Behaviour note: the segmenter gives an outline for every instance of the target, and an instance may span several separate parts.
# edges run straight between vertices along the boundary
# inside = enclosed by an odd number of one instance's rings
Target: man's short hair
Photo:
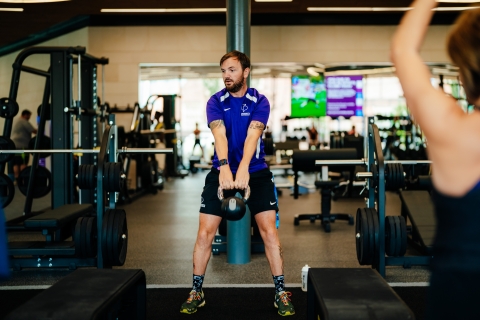
[[[21,116],[30,115],[32,114],[32,112],[26,109],[22,111]]]
[[[234,58],[238,60],[240,63],[242,67],[242,70],[245,70],[247,68],[251,68],[250,61],[249,57],[245,54],[239,51],[235,50],[232,51],[226,54],[221,58],[220,63],[220,67],[223,63],[223,62],[230,58]]]

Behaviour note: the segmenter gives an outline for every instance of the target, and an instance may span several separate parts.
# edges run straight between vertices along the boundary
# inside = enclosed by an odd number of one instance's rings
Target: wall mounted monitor
[[[291,113],[291,117],[295,118],[321,117],[326,115],[326,93],[324,79],[323,75],[316,77],[305,75],[297,75],[292,77]]]
[[[364,103],[363,92],[363,76],[353,76],[340,75],[336,76],[327,76],[325,79],[325,85],[327,94],[326,109],[326,115],[335,118],[342,116],[342,117],[349,118],[352,116],[363,116],[363,107]]]

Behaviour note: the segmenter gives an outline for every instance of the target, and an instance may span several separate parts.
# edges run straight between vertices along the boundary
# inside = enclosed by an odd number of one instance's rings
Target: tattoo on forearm
[[[257,129],[263,131],[265,127],[266,126],[262,123],[257,121],[252,121],[250,124],[249,128],[252,129]]]
[[[279,244],[278,249],[279,247],[279,253],[281,260],[281,266],[282,272],[283,274],[284,266],[283,251],[281,246]]]
[[[224,126],[224,124],[223,120],[215,120],[210,123],[210,129],[213,129],[218,128]]]

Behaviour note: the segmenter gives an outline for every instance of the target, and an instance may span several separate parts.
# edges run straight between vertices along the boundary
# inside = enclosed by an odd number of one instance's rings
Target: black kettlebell
[[[243,218],[245,214],[246,210],[246,204],[250,195],[250,187],[248,186],[244,191],[244,195],[242,199],[236,196],[229,197],[225,199],[223,193],[223,189],[219,186],[217,193],[219,200],[222,202],[221,207],[222,212],[224,212],[227,220],[233,221],[237,221]]]

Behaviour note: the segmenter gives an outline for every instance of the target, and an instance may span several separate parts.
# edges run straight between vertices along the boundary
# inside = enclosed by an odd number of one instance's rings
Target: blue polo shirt
[[[243,156],[244,145],[249,125],[253,121],[258,121],[262,123],[266,126],[268,121],[270,110],[268,99],[253,88],[248,88],[246,94],[241,98],[233,97],[225,88],[212,96],[207,103],[206,111],[208,124],[216,120],[223,120],[226,128],[226,134],[228,142],[228,159],[231,171],[235,173]],[[250,162],[249,169],[250,173],[264,169],[268,167],[265,161],[264,147],[262,138],[260,137],[257,144],[257,149]],[[219,160],[215,150],[213,161],[213,166],[219,168]]]

